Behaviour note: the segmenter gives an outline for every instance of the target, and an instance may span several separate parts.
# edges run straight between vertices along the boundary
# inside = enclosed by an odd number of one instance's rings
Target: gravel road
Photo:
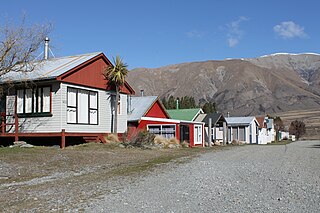
[[[116,190],[103,196],[99,199],[88,203],[82,206],[86,212],[320,212],[320,141],[303,141],[284,145],[265,146],[251,145],[204,154],[187,163],[175,165],[169,164],[147,175],[120,185],[115,185]]]

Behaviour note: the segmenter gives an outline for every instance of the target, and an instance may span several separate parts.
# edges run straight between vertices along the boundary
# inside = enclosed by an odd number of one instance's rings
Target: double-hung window
[[[17,114],[22,115],[31,115],[40,116],[51,115],[51,87],[38,87],[36,88],[31,88],[17,89],[16,93],[17,95]]]
[[[98,124],[98,93],[94,91],[92,91],[81,89],[69,87],[67,89],[67,123],[74,124]]]

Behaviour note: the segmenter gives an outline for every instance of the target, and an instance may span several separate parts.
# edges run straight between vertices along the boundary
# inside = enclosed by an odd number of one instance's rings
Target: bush
[[[136,135],[132,137],[129,141],[124,143],[125,146],[130,146],[141,147],[150,146],[154,144],[154,141],[155,135],[148,132],[149,131],[144,130],[142,131],[141,131]]]

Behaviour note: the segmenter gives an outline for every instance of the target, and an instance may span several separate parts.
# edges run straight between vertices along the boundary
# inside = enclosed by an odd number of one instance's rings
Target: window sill
[[[37,117],[51,117],[53,116],[52,113],[48,112],[49,113],[29,113],[17,114],[18,118],[22,118]]]

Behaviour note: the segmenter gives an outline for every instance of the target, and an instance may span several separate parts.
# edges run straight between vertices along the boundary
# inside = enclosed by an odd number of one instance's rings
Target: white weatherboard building
[[[231,143],[233,140],[243,142],[249,144],[258,144],[258,122],[255,117],[227,117],[226,120],[228,128],[228,135],[227,133],[228,139],[228,143]]]
[[[257,120],[259,124],[258,129],[258,144],[265,144],[270,143],[275,140],[275,132],[273,123],[273,119],[267,118],[269,117],[256,117]]]
[[[10,137],[15,137],[15,141],[19,137],[61,137],[61,146],[64,147],[65,139],[69,137],[82,137],[85,141],[87,137],[95,138],[95,140],[104,142],[104,135],[112,132],[114,125],[114,107],[118,107],[118,123],[117,127],[118,133],[124,133],[127,129],[127,96],[135,93],[127,82],[120,90],[120,99],[116,106],[113,106],[115,95],[114,89],[103,75],[103,70],[108,66],[113,66],[103,53],[99,52],[97,53],[87,54],[44,60],[34,71],[25,73],[15,73],[11,72],[1,78],[0,84],[5,87],[6,95],[2,97],[0,106],[1,120],[0,145],[1,143],[1,138]],[[7,86],[7,82],[10,82],[10,86]],[[14,120],[14,116],[18,118]]]

